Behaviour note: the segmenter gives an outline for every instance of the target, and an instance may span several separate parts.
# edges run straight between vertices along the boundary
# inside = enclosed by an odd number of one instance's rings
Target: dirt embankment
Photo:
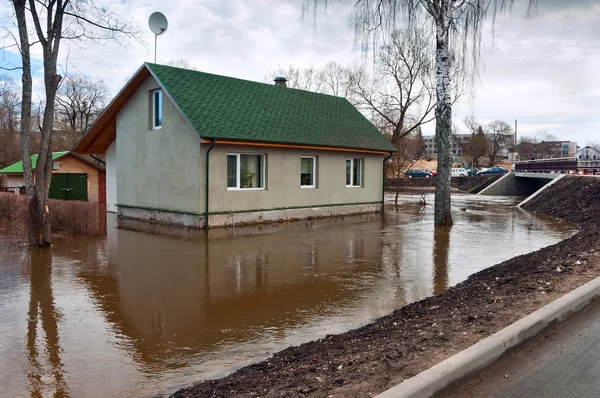
[[[600,177],[566,176],[549,189],[542,192],[522,207],[528,210],[550,215],[557,218],[561,218],[576,223],[585,229],[589,229],[600,228]]]
[[[492,174],[490,175],[473,176],[463,177],[458,177],[452,178],[451,183],[452,187],[468,193],[477,193],[484,189],[498,179],[504,175],[502,174]],[[429,187],[435,187],[436,182],[436,178],[389,178],[386,182],[386,190],[392,190],[399,186],[402,189],[424,188]]]
[[[578,286],[600,275],[600,178],[588,177],[566,177],[528,204],[527,209],[565,218],[580,225],[580,232],[567,240],[532,253],[514,258],[474,274],[465,281],[439,294],[405,306],[366,326],[338,335],[331,335],[319,340],[286,349],[261,362],[245,367],[222,379],[205,381],[178,391],[173,397],[370,397],[418,373],[510,324]]]

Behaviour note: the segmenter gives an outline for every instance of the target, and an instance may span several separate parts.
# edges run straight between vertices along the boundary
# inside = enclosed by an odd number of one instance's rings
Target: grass
[[[106,234],[106,216],[105,205],[80,201],[67,201],[50,199],[49,203],[52,231],[53,235],[102,236]],[[0,234],[10,239],[27,239],[27,196],[10,193],[0,193]]]

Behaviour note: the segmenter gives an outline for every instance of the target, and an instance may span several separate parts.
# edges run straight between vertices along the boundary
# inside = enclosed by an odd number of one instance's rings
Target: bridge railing
[[[579,160],[573,156],[569,158],[555,158],[519,161],[515,162],[514,172],[518,172],[556,173],[581,174],[600,174],[600,160]]]
[[[600,162],[599,158],[594,160],[578,160],[577,165],[577,169],[579,174],[593,174],[595,175],[600,174]]]
[[[515,162],[514,172],[530,172],[561,173],[577,173],[577,158],[571,157],[569,158],[555,158],[519,161]]]

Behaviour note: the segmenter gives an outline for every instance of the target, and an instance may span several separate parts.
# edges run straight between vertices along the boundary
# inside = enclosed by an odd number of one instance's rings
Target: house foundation
[[[129,220],[142,221],[156,224],[169,225],[197,229],[204,228],[204,217],[199,213],[190,213],[178,211],[159,209],[118,204],[117,207],[117,222],[118,226],[121,226],[121,220]]]
[[[373,203],[347,204],[310,207],[277,209],[209,214],[209,228],[239,226],[302,220],[375,213],[381,211],[381,202]],[[142,221],[151,223],[197,229],[205,228],[205,216],[201,214],[189,213],[174,211],[118,205],[118,225],[122,224],[121,220],[131,220]]]

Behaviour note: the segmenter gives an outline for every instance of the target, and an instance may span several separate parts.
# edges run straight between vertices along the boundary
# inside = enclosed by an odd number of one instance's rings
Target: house
[[[576,151],[573,156],[579,160],[600,160],[600,150],[594,148],[589,146],[586,146]]]
[[[383,161],[395,148],[356,108],[343,98],[284,87],[286,79],[280,78],[272,85],[162,65],[144,63],[75,147],[78,153],[106,154],[107,186],[107,202],[109,209],[117,209],[119,219],[134,219],[195,228],[374,212],[381,211],[383,195]]]
[[[105,171],[101,165],[85,156],[72,152],[64,151],[62,152],[53,152],[52,182],[50,186],[49,197],[53,199],[72,200],[84,200],[93,203],[106,203]],[[2,189],[15,191],[25,185],[22,160],[0,170],[0,175],[5,175],[4,182],[6,186]],[[34,171],[37,164],[38,154],[30,156]]]

